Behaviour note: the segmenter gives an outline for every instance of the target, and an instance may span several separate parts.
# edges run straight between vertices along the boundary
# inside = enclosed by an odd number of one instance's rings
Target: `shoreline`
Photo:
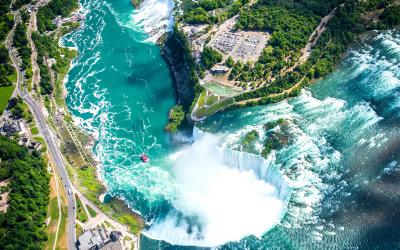
[[[197,93],[193,98],[193,103],[186,116],[190,122],[196,122],[201,121],[217,113],[235,109],[272,104],[298,95],[302,89],[310,84],[325,78],[331,73],[342,63],[347,51],[353,46],[372,34],[376,34],[375,31],[380,32],[387,30],[387,28],[383,28],[371,30],[371,25],[363,23],[363,29],[355,33],[355,36],[350,41],[343,39],[345,31],[334,26],[324,29],[324,32],[331,36],[330,40],[318,39],[311,45],[309,53],[321,50],[319,57],[309,58],[304,61],[299,60],[278,79],[271,82],[276,85],[262,87],[243,92],[233,97],[225,97],[233,102],[224,104],[214,103],[208,108],[203,108],[200,113],[204,113],[204,115],[196,117],[195,111],[200,110],[197,106],[199,99]],[[190,39],[179,26],[179,24],[188,24],[181,20],[176,21],[173,33],[180,33],[167,36],[174,36],[181,40],[181,46],[186,57],[192,56],[193,50],[190,44]],[[182,73],[177,70],[174,56],[170,56],[171,53],[165,53],[167,61],[173,76],[181,77]],[[194,83],[189,83],[178,78],[175,83],[178,93],[182,96],[182,86],[189,84],[198,92],[199,87]],[[193,67],[190,72],[192,79],[195,77],[202,78],[198,69],[199,63],[193,66],[188,62],[183,61],[187,68]],[[341,15],[334,15],[338,6],[331,11],[326,17],[331,17],[324,22],[328,22],[330,19],[341,20],[336,18]],[[364,16],[369,13],[361,10],[340,14],[347,16],[354,12]],[[315,31],[309,36],[309,44],[312,40],[313,34],[318,34],[318,27],[327,23],[321,22]],[[161,45],[164,51],[171,52],[164,48],[168,47],[165,43]],[[307,51],[308,42],[306,46],[302,50]],[[344,9],[344,3],[339,7]],[[320,73],[314,74],[318,69]],[[349,22],[341,21],[345,24]],[[340,50],[338,53],[334,50]],[[379,22],[384,22],[380,19]],[[394,29],[399,26],[398,24]]]
[[[61,105],[65,107],[65,114],[62,118],[62,122],[73,127],[74,133],[77,131],[83,135],[87,140],[86,142],[78,138],[78,140],[85,148],[90,147],[90,150],[83,150],[90,154],[91,164],[87,167],[95,170],[92,174],[91,179],[96,182],[95,186],[97,186],[96,190],[88,191],[91,189],[79,182],[79,166],[75,166],[69,162],[69,157],[62,153],[69,163],[68,166],[68,173],[75,187],[98,207],[102,211],[113,219],[130,228],[130,231],[139,237],[145,221],[142,215],[128,206],[123,199],[112,196],[110,200],[106,203],[105,203],[99,199],[101,195],[109,194],[108,188],[101,176],[101,163],[93,151],[93,147],[96,142],[95,136],[88,131],[82,129],[79,125],[79,119],[71,113],[65,99],[68,94],[66,87],[68,80],[70,71],[74,66],[73,62],[79,54],[79,50],[76,46],[70,47],[62,44],[61,39],[65,36],[77,30],[73,29],[59,37],[57,44],[60,48],[64,48],[69,50],[76,51],[76,55],[70,61],[68,69],[62,79],[61,83],[63,100]],[[83,6],[79,2],[79,8],[71,13],[83,11]],[[137,223],[133,223],[126,217],[132,216]],[[79,25],[76,29],[82,27],[82,21],[78,21]],[[120,218],[125,218],[124,221]]]

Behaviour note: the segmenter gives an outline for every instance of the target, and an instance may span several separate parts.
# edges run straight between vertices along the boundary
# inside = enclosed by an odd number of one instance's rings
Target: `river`
[[[256,107],[217,114],[196,126],[193,137],[182,133],[172,137],[164,132],[169,108],[175,104],[175,93],[169,70],[152,38],[143,31],[149,31],[148,20],[156,20],[158,27],[171,24],[168,10],[172,8],[168,2],[148,1],[144,12],[135,11],[128,0],[101,1],[97,0],[82,0],[81,4],[87,15],[83,26],[63,39],[64,44],[76,47],[80,55],[74,60],[66,82],[68,93],[66,102],[77,124],[97,138],[93,153],[102,163],[99,171],[110,195],[123,199],[131,208],[141,213],[151,225],[142,235],[142,249],[179,249],[183,245],[208,247],[218,245],[220,249],[286,249],[367,248],[373,245],[389,249],[399,247],[400,233],[398,229],[399,215],[399,148],[400,68],[400,33],[392,31],[382,32],[369,41],[350,50],[341,66],[326,79],[315,84],[295,98],[273,105]],[[281,149],[272,151],[266,159],[234,150],[247,131],[258,130],[260,137],[254,150],[258,153],[263,140],[269,136],[262,125],[280,118],[285,118],[286,124],[277,129],[287,137],[287,143]],[[150,163],[142,163],[138,157],[145,152],[151,157]]]

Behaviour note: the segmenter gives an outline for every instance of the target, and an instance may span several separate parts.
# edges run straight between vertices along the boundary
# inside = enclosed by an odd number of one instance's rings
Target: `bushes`
[[[49,203],[49,174],[47,173],[46,164],[35,150],[32,154],[28,153],[27,148],[20,146],[15,142],[5,137],[0,136],[0,180],[10,179],[9,207],[6,214],[0,214],[0,246],[4,249],[42,249],[47,238],[46,230],[44,223],[47,213],[47,207]]]
[[[386,8],[385,10],[380,17],[380,18],[384,24],[388,27],[392,27],[398,25],[400,25],[400,5],[396,5]]]
[[[26,70],[30,65],[31,54],[31,50],[28,46],[28,40],[26,36],[26,28],[24,24],[22,23],[18,23],[18,24],[15,31],[13,40],[13,44],[16,48],[21,58],[22,62],[21,69]]]
[[[172,133],[176,132],[177,130],[182,124],[185,118],[185,113],[182,106],[180,105],[176,105],[170,110],[169,117],[169,123],[166,125],[165,130]]]
[[[241,141],[241,145],[243,146],[243,150],[247,152],[251,152],[253,151],[255,142],[259,139],[260,135],[259,134],[256,130],[253,130],[251,131],[245,135]]]
[[[191,24],[204,24],[209,23],[213,20],[212,19],[204,9],[199,7],[199,8],[192,9],[186,12],[185,13],[183,17],[185,22]]]
[[[16,119],[24,118],[27,122],[31,122],[33,119],[33,117],[29,110],[28,106],[24,103],[21,97],[14,97],[9,100],[7,108]]]
[[[201,61],[203,65],[206,69],[210,69],[211,68],[217,63],[221,62],[222,60],[222,54],[215,50],[209,47],[205,47],[202,54]]]

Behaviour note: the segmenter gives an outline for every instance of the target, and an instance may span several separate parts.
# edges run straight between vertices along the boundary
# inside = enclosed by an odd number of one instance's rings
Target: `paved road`
[[[75,203],[75,199],[74,195],[69,195],[67,191],[72,190],[72,186],[68,176],[62,156],[57,146],[54,133],[49,129],[39,104],[30,96],[23,84],[24,80],[24,73],[20,67],[20,59],[18,58],[17,51],[12,47],[11,38],[5,42],[14,66],[17,71],[17,82],[16,93],[20,95],[27,104],[32,112],[39,130],[46,142],[51,159],[55,166],[55,169],[61,178],[66,192],[67,192],[68,204],[68,226],[67,230],[68,238],[68,249],[75,249],[76,236],[75,229],[75,220],[76,216]],[[20,18],[18,10],[15,14],[15,23],[19,22]],[[10,36],[11,37],[13,36],[14,30],[12,30]],[[23,91],[21,91],[21,87],[23,87]]]

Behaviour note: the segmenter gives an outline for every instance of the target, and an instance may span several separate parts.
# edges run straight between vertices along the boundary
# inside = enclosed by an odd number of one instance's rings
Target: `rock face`
[[[190,78],[191,66],[191,55],[187,53],[184,46],[177,36],[173,33],[168,33],[163,46],[162,47],[162,55],[165,59],[169,65],[173,77],[174,83],[176,87],[177,96],[177,100],[178,104],[180,104],[186,109],[190,106],[194,98],[193,84]]]

